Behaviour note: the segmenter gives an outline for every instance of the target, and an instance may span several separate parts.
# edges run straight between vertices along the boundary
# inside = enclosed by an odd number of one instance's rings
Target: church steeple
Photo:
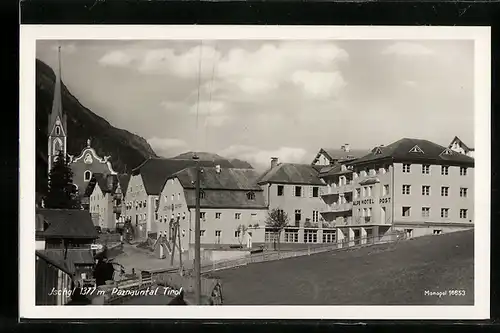
[[[63,111],[62,103],[61,90],[61,45],[58,48],[58,67],[56,71],[56,75],[53,100],[51,112],[49,116],[48,129],[48,173],[52,169],[52,165],[60,150],[63,150],[65,157],[67,153],[67,125],[66,116]]]

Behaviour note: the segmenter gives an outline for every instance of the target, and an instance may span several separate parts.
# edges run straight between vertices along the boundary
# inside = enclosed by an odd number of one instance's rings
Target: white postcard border
[[[190,319],[363,319],[488,319],[490,315],[490,216],[491,162],[490,158],[491,66],[490,27],[360,26],[246,26],[203,26],[189,25],[183,26],[107,25],[20,25],[20,182],[19,265],[19,312],[21,318],[86,318],[90,319],[105,318]],[[342,40],[362,39],[413,40],[446,40],[471,39],[475,41],[475,175],[475,229],[474,252],[475,256],[474,281],[475,306],[225,306],[221,307],[205,306],[172,307],[158,306],[85,306],[75,307],[53,306],[35,306],[35,275],[34,271],[35,253],[35,97],[35,69],[36,43],[38,39],[72,40],[85,39],[141,40],[148,39],[175,39],[179,40],[198,39],[311,40],[333,39]]]

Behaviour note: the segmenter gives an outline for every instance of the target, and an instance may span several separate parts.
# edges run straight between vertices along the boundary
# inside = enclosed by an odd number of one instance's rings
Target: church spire
[[[54,86],[54,94],[51,112],[49,116],[48,129],[48,170],[49,174],[56,157],[61,149],[66,157],[67,151],[67,125],[66,116],[63,111],[62,102],[62,96],[61,89],[62,91],[61,72],[61,46],[58,46],[58,67],[55,72],[56,76]]]

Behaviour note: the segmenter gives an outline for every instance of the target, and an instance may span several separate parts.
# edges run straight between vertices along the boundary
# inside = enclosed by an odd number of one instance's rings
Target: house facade
[[[276,209],[281,210],[287,214],[289,219],[289,226],[281,234],[280,242],[285,243],[315,243],[330,242],[329,232],[330,226],[326,225],[320,213],[325,209],[325,203],[320,200],[320,196],[323,192],[326,186],[319,177],[319,173],[313,165],[285,163],[279,163],[278,158],[272,158],[270,169],[259,178],[258,183],[263,190],[264,196],[269,210]],[[272,229],[266,226],[264,243],[275,243],[276,234]],[[324,239],[323,234],[327,235]]]
[[[88,187],[89,197],[89,210],[92,216],[93,220],[95,226],[99,226],[103,230],[115,231],[119,222],[123,223],[123,218],[122,214],[124,203],[124,192],[121,187],[128,185],[127,179],[130,178],[126,175],[106,175],[98,173],[95,173]]]
[[[263,189],[257,185],[258,174],[252,169],[243,169],[223,168],[217,167],[202,167],[200,175],[200,240],[202,248],[218,248],[232,246],[252,246],[252,242],[263,243],[264,227],[267,211]],[[173,223],[179,220],[179,229],[181,237],[181,248],[186,251],[195,241],[194,234],[195,222],[196,188],[195,190],[196,168],[190,167],[176,173],[167,179],[160,195],[156,212],[158,237],[166,237],[170,239],[174,233]],[[238,227],[242,225],[246,227],[243,232]]]
[[[150,158],[133,170],[126,190],[125,219],[130,222],[136,231],[136,237],[140,239],[145,239],[149,236],[156,239],[157,237],[157,222],[155,214],[157,201],[167,178],[173,174],[185,168],[194,166],[196,162],[192,159],[178,159]],[[214,166],[217,164],[226,167],[232,168],[232,164],[228,161],[199,161],[200,165],[205,166]]]
[[[327,185],[327,191],[321,196],[328,208],[321,214],[325,220],[335,225],[337,241],[347,241],[352,242],[362,238],[369,242],[372,236],[382,237],[386,233],[396,231],[405,232],[408,237],[415,237],[430,234],[439,234],[473,227],[474,205],[474,159],[426,140],[404,138],[386,146],[376,147],[368,154],[360,158],[341,164],[320,175]]]

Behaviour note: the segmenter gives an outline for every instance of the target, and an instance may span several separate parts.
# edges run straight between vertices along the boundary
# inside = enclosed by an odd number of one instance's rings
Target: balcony
[[[325,197],[337,195],[344,193],[349,193],[353,191],[353,182],[351,181],[350,183],[342,185],[330,186],[327,187],[324,193],[321,194],[322,197]]]
[[[338,204],[338,203],[330,205],[323,211],[321,212],[322,214],[335,213],[345,213],[351,211],[352,211],[352,202],[348,202],[346,203]]]

